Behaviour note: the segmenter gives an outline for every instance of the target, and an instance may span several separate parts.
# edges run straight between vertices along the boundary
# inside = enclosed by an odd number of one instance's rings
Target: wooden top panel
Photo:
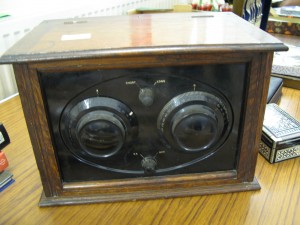
[[[127,16],[104,17],[61,20],[44,21],[25,37],[4,54],[0,59],[0,63],[8,63],[57,59],[82,58],[96,57],[102,55],[123,54],[144,54],[148,53],[163,54],[176,52],[223,51],[255,50],[264,51],[285,50],[286,48],[280,41],[250,24],[239,17],[231,13],[169,13],[167,14],[143,14]]]

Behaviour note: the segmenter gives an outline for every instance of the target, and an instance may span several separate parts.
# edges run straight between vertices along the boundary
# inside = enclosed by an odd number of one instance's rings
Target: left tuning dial
[[[88,160],[91,158],[108,158],[117,155],[125,149],[127,144],[131,141],[135,133],[137,122],[135,115],[129,107],[123,103],[115,99],[106,97],[92,97],[80,101],[71,107],[65,109],[61,122],[61,126],[60,127],[63,139],[71,151],[76,155],[84,160]]]

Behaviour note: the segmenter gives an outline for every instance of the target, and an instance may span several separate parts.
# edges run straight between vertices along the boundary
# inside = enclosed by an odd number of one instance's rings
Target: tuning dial
[[[152,89],[148,88],[144,88],[140,89],[139,95],[139,99],[142,104],[146,106],[151,106],[153,104],[154,100],[154,94]]]
[[[64,141],[67,145],[72,153],[83,160],[88,161],[96,159],[106,159],[120,154],[136,135],[134,127],[138,124],[134,113],[127,105],[115,99],[106,97],[91,97],[78,102],[74,105],[70,105],[70,107],[63,115],[60,129]]]
[[[226,112],[228,111],[220,98],[211,94],[206,92],[195,91],[193,92],[187,92],[175,97],[169,102],[165,106],[160,113],[157,126],[170,145],[177,149],[186,152],[196,152],[208,149],[215,148],[221,144],[225,138],[229,130],[228,121],[229,114]]]

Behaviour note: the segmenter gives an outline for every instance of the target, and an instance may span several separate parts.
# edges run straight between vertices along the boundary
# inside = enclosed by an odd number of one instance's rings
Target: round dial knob
[[[178,146],[180,146],[186,150],[193,150],[197,149],[201,146],[201,148],[206,148],[214,142],[216,138],[218,126],[218,121],[216,116],[214,112],[208,107],[201,105],[191,105],[182,109],[175,114],[171,123],[171,129],[174,139]]]
[[[79,157],[88,161],[96,159],[107,158],[116,155],[125,149],[126,149],[126,144],[129,143],[136,134],[133,128],[137,126],[137,121],[135,115],[130,108],[120,101],[106,97],[91,97],[78,102],[77,103],[66,108],[61,120],[60,127],[61,133],[64,141],[69,148],[69,150]]]
[[[188,92],[175,97],[169,101],[161,111],[159,115],[157,124],[158,128],[171,146],[179,150],[187,152],[196,152],[216,147],[224,141],[224,133],[228,132],[228,117],[226,108],[221,99],[218,97],[206,92],[195,91],[193,92]]]
[[[156,168],[157,162],[155,158],[151,156],[147,156],[142,159],[141,164],[144,170],[145,174],[152,174],[154,173]]]
[[[86,150],[90,155],[97,157],[101,156],[102,157],[108,157],[114,154],[120,150],[123,146],[126,135],[124,126],[121,121],[116,118],[113,113],[102,110],[97,110],[88,113],[81,117],[77,124],[77,138],[80,144],[81,148]]]

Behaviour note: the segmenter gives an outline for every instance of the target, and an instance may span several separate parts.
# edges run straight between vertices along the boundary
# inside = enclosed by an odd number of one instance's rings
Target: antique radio
[[[231,13],[190,13],[142,15],[45,21],[1,57],[1,63],[12,63],[14,68],[29,132],[42,181],[44,193],[40,202],[40,206],[173,197],[260,189],[254,175],[273,54],[274,50],[286,50],[285,46],[274,38]]]

